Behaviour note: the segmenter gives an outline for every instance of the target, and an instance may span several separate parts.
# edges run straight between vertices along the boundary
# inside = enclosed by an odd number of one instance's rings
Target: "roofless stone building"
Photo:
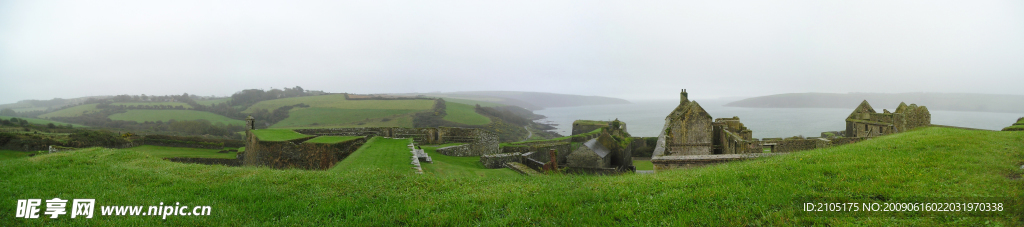
[[[927,107],[914,104],[908,105],[902,102],[893,113],[883,109],[883,113],[877,113],[865,99],[846,119],[846,125],[845,136],[850,137],[872,137],[895,133],[904,132],[918,127],[929,126],[931,117]]]

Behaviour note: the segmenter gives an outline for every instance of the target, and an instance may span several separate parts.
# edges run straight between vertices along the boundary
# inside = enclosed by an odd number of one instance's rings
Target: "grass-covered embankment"
[[[413,143],[411,139],[392,139],[380,137],[373,137],[362,146],[332,168],[331,171],[346,171],[364,169],[372,169],[380,171],[390,171],[407,172],[411,173],[411,154],[407,144]]]
[[[558,175],[535,177],[462,177],[415,174],[408,168],[375,168],[378,164],[359,163],[361,167],[340,171],[275,170],[262,168],[211,166],[168,162],[135,151],[95,149],[0,161],[0,191],[5,191],[0,213],[13,214],[17,198],[94,198],[98,206],[119,205],[157,205],[161,202],[212,206],[212,216],[169,216],[164,220],[157,216],[97,216],[92,219],[47,218],[33,219],[1,218],[0,226],[39,225],[350,225],[361,226],[536,225],[650,225],[691,226],[709,224],[729,226],[758,225],[782,226],[801,225],[933,226],[940,225],[984,225],[1023,226],[1021,213],[1003,213],[995,217],[865,217],[861,218],[843,217],[816,218],[801,216],[793,204],[797,196],[952,197],[1024,197],[1021,165],[1024,160],[1024,132],[975,131],[947,128],[925,128],[848,145],[701,168],[639,175],[599,176]],[[408,156],[407,141],[399,141],[392,145]]]
[[[303,143],[315,143],[334,144],[351,140],[362,138],[362,136],[320,136],[306,141]]]

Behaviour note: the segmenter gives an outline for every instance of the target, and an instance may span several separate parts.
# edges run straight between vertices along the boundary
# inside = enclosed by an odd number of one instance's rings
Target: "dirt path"
[[[528,132],[528,137],[522,141],[528,141],[532,136],[532,130],[531,132],[528,128],[528,126],[524,126],[524,130],[525,128]]]

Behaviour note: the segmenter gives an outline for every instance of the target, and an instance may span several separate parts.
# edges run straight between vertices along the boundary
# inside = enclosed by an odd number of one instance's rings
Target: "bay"
[[[834,108],[752,108],[724,106],[729,100],[695,100],[714,118],[739,117],[744,125],[753,131],[753,138],[772,138],[797,136],[816,137],[825,131],[845,131],[845,119],[856,106],[852,106],[848,109]],[[533,111],[547,117],[536,121],[540,123],[556,124],[555,132],[564,135],[571,134],[572,121],[580,119],[591,120],[611,120],[618,119],[626,123],[628,132],[633,136],[652,137],[658,135],[664,124],[664,118],[680,103],[676,101],[639,101],[628,104],[602,105],[550,108]],[[999,130],[1012,124],[1020,117],[1024,117],[1024,113],[1000,113],[957,111],[929,110],[932,116],[932,124],[946,125],[993,130]],[[879,113],[883,109],[894,110],[896,106],[873,106]]]

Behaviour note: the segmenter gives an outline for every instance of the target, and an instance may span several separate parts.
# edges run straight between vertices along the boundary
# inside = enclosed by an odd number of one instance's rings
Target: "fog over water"
[[[797,136],[818,137],[823,131],[845,131],[845,119],[856,106],[847,109],[833,108],[747,108],[722,106],[729,102],[720,100],[705,101],[695,100],[714,118],[724,118],[738,116],[743,124],[753,131],[753,138],[768,138]],[[571,134],[571,124],[576,119],[594,120],[611,120],[618,119],[625,122],[631,135],[649,137],[658,136],[664,124],[665,117],[678,105],[678,101],[649,101],[630,104],[550,108],[533,112],[547,116],[537,122],[558,124],[555,131],[563,135]],[[936,124],[995,130],[999,130],[1010,125],[1024,115],[1024,113],[997,113],[930,110],[932,123]],[[875,107],[880,112],[884,109],[895,110],[894,107]]]

